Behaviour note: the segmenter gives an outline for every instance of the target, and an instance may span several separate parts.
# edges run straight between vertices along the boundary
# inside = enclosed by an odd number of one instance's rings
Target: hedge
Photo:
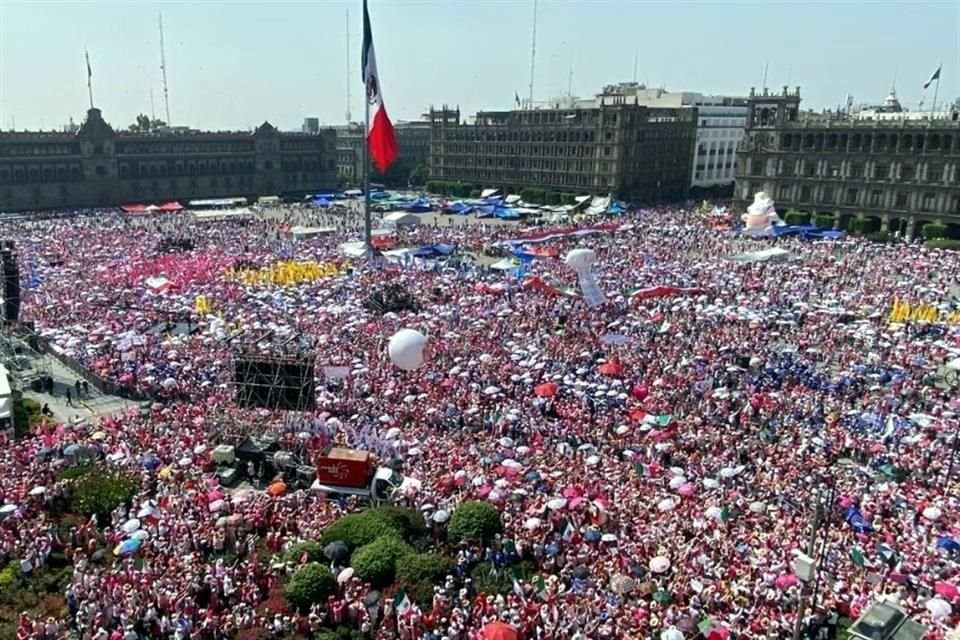
[[[935,239],[928,240],[924,243],[926,247],[934,249],[955,250],[960,250],[960,240],[945,238],[937,238]]]
[[[474,185],[458,182],[431,180],[426,183],[426,190],[431,193],[457,197],[469,197],[474,190]]]
[[[301,612],[306,612],[312,604],[325,602],[328,597],[337,593],[337,581],[328,568],[318,563],[311,563],[302,567],[295,572],[285,588],[285,594],[289,602]]]
[[[374,508],[356,513],[349,514],[340,518],[324,529],[320,541],[321,547],[325,547],[333,541],[342,541],[352,552],[384,535],[391,535],[401,538],[403,533],[393,520],[382,516]]]
[[[456,564],[455,560],[451,557],[435,553],[424,553],[420,554],[409,554],[399,559],[396,565],[396,576],[397,580],[408,585],[412,585],[423,582],[428,582],[435,584],[443,580],[449,575],[453,574]]]
[[[878,232],[873,232],[866,235],[867,239],[873,242],[882,243],[890,243],[895,241],[895,236],[888,231],[876,231]]]
[[[308,562],[322,562],[326,559],[323,554],[323,549],[319,543],[311,540],[307,540],[294,544],[282,554],[283,561],[289,563],[298,564],[302,555],[307,554]]]
[[[814,219],[814,223],[816,227],[826,229],[832,229],[835,224],[835,217],[831,214],[815,214]]]
[[[454,510],[448,529],[449,537],[454,541],[489,541],[497,534],[502,533],[503,527],[499,511],[487,501],[466,501]]]
[[[936,239],[946,238],[947,234],[947,229],[946,225],[935,223],[930,223],[923,226],[922,230],[922,234],[924,238],[929,240]]]
[[[359,578],[369,583],[375,588],[382,588],[391,584],[394,580],[398,561],[403,557],[413,553],[413,549],[400,538],[393,535],[385,535],[368,544],[361,547],[352,555],[351,566]]]
[[[405,541],[412,542],[427,535],[428,531],[424,517],[421,512],[415,509],[392,506],[381,506],[369,510],[370,516],[385,519],[393,525]]]
[[[810,215],[811,214],[795,210],[790,210],[785,214],[784,221],[789,225],[804,225],[809,224],[810,220]]]

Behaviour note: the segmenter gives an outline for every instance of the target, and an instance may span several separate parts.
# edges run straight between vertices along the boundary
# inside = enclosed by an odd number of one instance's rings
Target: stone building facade
[[[298,194],[331,189],[336,183],[335,135],[332,130],[322,130],[316,134],[282,133],[266,122],[252,132],[215,132],[139,133],[116,131],[105,122],[99,109],[89,109],[85,122],[76,133],[0,132],[0,212],[44,209],[115,206],[127,202],[151,202],[216,197]]]
[[[353,186],[362,186],[363,176],[363,160],[364,128],[362,124],[352,124],[333,127],[336,132],[337,174],[341,184]],[[430,151],[430,123],[426,121],[408,121],[394,124],[397,141],[399,173],[408,176],[411,170],[419,165],[427,165]]]
[[[939,113],[920,118],[896,117],[872,118],[843,113],[801,113],[799,91],[784,87],[781,94],[751,90],[748,106],[748,133],[738,150],[734,207],[744,211],[758,190],[772,195],[781,214],[790,208],[806,212],[834,214],[838,226],[842,226],[853,216],[873,219],[875,227],[913,237],[927,221],[952,225],[960,223],[960,124],[955,113]]]
[[[621,94],[603,94],[591,105],[561,105],[551,108],[477,113],[474,124],[462,123],[459,109],[442,108],[430,111],[431,137],[429,172],[432,180],[467,182],[481,188],[498,188],[514,192],[526,187],[543,187],[557,191],[603,195],[610,194],[640,202],[682,198],[688,192],[697,127],[697,110],[693,108],[653,108],[637,104]]]

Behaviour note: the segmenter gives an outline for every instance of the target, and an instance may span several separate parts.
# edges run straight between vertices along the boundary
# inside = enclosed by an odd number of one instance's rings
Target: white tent
[[[414,226],[418,225],[420,221],[417,215],[403,211],[395,211],[385,215],[383,219],[384,224],[395,227],[408,226]]]
[[[295,237],[302,238],[333,233],[337,232],[335,227],[317,227],[295,226],[290,229],[290,233]]]
[[[227,220],[232,219],[240,219],[253,216],[251,210],[247,208],[236,208],[232,209],[221,209],[201,211],[193,211],[194,218],[199,222]]]
[[[10,387],[8,371],[4,365],[0,364],[0,418],[10,418],[12,410],[11,387]]]
[[[793,254],[789,251],[780,247],[773,247],[767,249],[730,256],[728,259],[733,261],[750,263],[757,262],[765,262],[771,260],[786,260],[792,258]]]

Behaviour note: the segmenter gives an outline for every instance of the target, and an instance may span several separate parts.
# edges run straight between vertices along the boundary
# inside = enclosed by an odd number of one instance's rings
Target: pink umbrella
[[[784,590],[792,586],[799,584],[799,580],[795,575],[789,574],[784,574],[775,579],[775,584],[779,589]]]
[[[584,499],[579,496],[570,499],[567,505],[567,509],[573,510],[577,508],[584,503]]]
[[[694,485],[688,482],[680,486],[677,490],[681,495],[688,497],[693,495],[695,491]]]
[[[224,494],[218,490],[214,490],[207,493],[207,498],[209,502],[213,502],[224,499]]]
[[[477,494],[481,497],[485,497],[491,493],[492,489],[489,485],[483,485],[477,489]]]
[[[936,583],[933,590],[938,594],[950,599],[956,598],[960,592],[956,586],[950,583],[940,581]]]
[[[582,491],[577,487],[573,486],[569,486],[562,490],[562,496],[566,498],[570,499],[582,496]]]

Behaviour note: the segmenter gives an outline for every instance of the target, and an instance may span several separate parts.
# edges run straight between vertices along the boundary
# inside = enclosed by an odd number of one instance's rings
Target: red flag
[[[386,171],[398,155],[397,144],[394,129],[383,102],[377,70],[373,40],[366,0],[364,0],[364,24],[362,58],[362,71],[370,115],[367,124],[367,139],[371,157],[381,173]]]

